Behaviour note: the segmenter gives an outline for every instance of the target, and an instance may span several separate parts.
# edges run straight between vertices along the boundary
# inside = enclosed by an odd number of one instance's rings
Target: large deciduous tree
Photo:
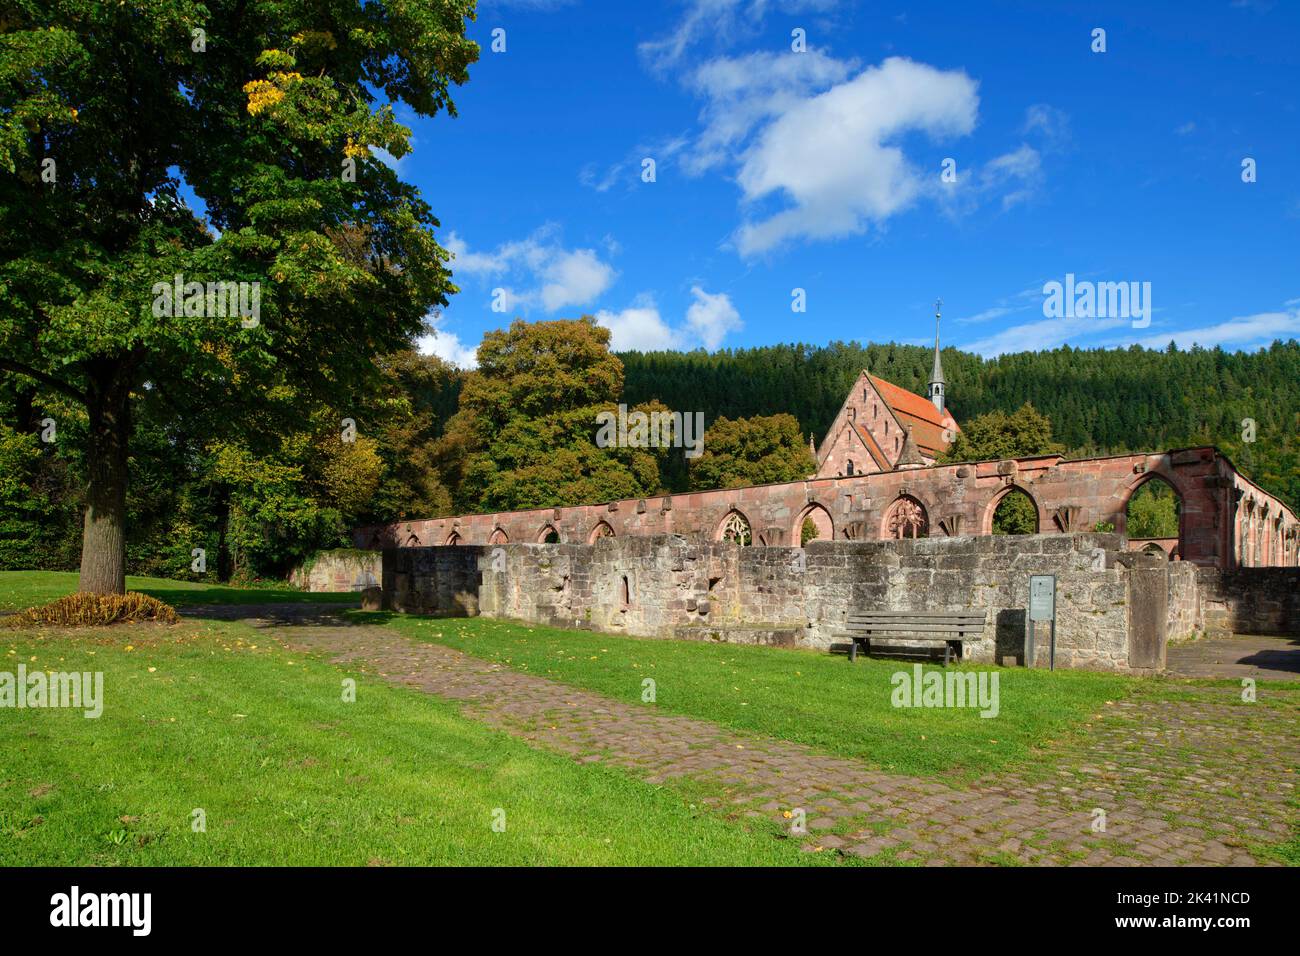
[[[978,416],[963,425],[955,440],[940,457],[939,462],[987,461],[1059,453],[1063,451],[1063,446],[1053,441],[1051,421],[1036,410],[1032,404],[1027,402],[1012,414],[995,411]]]
[[[602,447],[598,442],[600,413],[614,410],[623,390],[622,362],[609,351],[610,331],[588,318],[528,323],[516,320],[508,329],[487,333],[477,351],[479,367],[466,376],[460,397],[460,409],[449,424],[445,443],[449,472],[460,477],[461,506],[473,510],[505,510],[599,502],[654,493],[660,484],[659,461],[666,448]]]
[[[769,483],[801,480],[816,471],[816,463],[801,433],[798,421],[789,413],[734,420],[721,416],[709,426],[703,437],[703,453],[690,462],[689,472],[691,489],[730,488]]]
[[[421,328],[426,312],[454,291],[430,208],[372,151],[376,146],[399,158],[408,151],[409,131],[396,122],[392,105],[401,102],[419,116],[454,110],[449,87],[464,82],[478,48],[463,35],[473,0],[168,0],[123,4],[76,0],[8,0],[0,14],[0,264],[0,371],[85,406],[87,487],[80,588],[92,592],[124,591],[126,492],[134,400],[164,401],[180,422],[194,415],[238,431],[242,408],[275,408],[289,421],[312,396],[328,395],[336,405],[376,376],[372,357],[401,349]],[[215,283],[248,283],[238,310]],[[207,222],[196,217],[191,195],[206,205]]]

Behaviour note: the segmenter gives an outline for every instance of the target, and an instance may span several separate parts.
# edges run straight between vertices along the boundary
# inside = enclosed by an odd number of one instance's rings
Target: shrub
[[[180,617],[172,607],[148,595],[132,592],[123,595],[113,594],[74,593],[42,606],[30,608],[8,617],[4,623],[10,627],[37,626],[98,626],[146,621],[156,621],[169,624],[179,623]]]

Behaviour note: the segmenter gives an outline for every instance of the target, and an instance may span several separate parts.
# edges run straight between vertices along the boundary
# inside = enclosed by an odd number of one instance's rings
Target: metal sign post
[[[1055,598],[1056,582],[1055,575],[1031,575],[1030,580],[1030,596],[1028,618],[1028,634],[1026,652],[1026,666],[1033,667],[1035,627],[1036,621],[1050,621],[1050,646],[1049,669],[1054,670],[1056,637],[1055,636]]]

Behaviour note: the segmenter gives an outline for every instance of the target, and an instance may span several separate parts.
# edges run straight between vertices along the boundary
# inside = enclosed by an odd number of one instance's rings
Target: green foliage
[[[0,570],[24,568],[61,567],[74,559],[78,528],[75,490],[69,483],[66,464],[52,446],[43,444],[35,432],[21,433],[0,422]]]
[[[144,5],[51,0],[10,4],[0,24],[0,168],[0,353],[0,369],[84,406],[88,417],[83,448],[89,508],[82,568],[90,591],[122,590],[133,406],[149,405],[159,424],[238,444],[270,417],[287,424],[310,416],[313,398],[345,405],[378,379],[374,358],[402,348],[421,330],[427,310],[455,292],[446,265],[450,255],[432,237],[437,221],[414,187],[400,181],[373,148],[401,157],[409,150],[410,131],[396,122],[392,104],[402,103],[419,116],[454,110],[448,89],[465,81],[478,47],[463,36],[470,0],[321,4],[305,0],[162,0]],[[186,282],[257,282],[261,294],[258,321],[253,325],[186,290],[184,304],[168,300],[174,275]],[[209,221],[201,221],[183,200],[185,185],[205,202]],[[359,460],[347,466],[347,495],[364,491]],[[206,50],[190,42],[193,28],[207,30]],[[345,494],[337,467],[332,492]]]
[[[1003,497],[995,510],[993,518],[993,533],[1017,535],[1022,534],[1033,534],[1038,532],[1038,512],[1029,496],[1015,488]]]
[[[803,479],[816,470],[816,464],[801,433],[798,421],[789,413],[735,420],[719,416],[704,433],[703,454],[690,461],[689,472],[691,489],[730,488]]]
[[[654,493],[659,487],[658,458],[652,449],[597,447],[598,414],[613,411],[622,389],[622,364],[608,351],[609,330],[585,319],[527,323],[516,320],[508,329],[487,334],[478,350],[479,368],[465,377],[454,429],[464,448],[459,501],[471,510],[509,510],[610,500]]]
[[[1053,437],[1073,457],[1180,448],[1200,444],[1215,444],[1252,478],[1294,507],[1300,507],[1300,344],[1291,339],[1254,352],[1229,352],[1222,349],[1079,349],[1066,346],[1051,351],[1011,353],[988,359],[949,348],[943,351],[949,407],[962,427],[987,411],[1013,412],[1028,402],[1052,422]],[[798,344],[720,351],[621,353],[626,375],[625,399],[629,404],[656,398],[672,407],[702,410],[708,419],[792,413],[805,431],[822,438],[862,368],[921,395],[933,363],[933,350],[922,346],[833,342],[826,347]],[[1244,443],[1242,421],[1249,417],[1258,424],[1257,441]]]
[[[820,535],[816,523],[810,518],[806,518],[801,525],[800,542],[801,546],[817,539]]]
[[[1127,506],[1127,534],[1129,538],[1176,538],[1179,534],[1179,521],[1180,503],[1176,493],[1166,482],[1155,477],[1141,485],[1131,497]]]
[[[939,462],[986,461],[1059,453],[1064,450],[1062,446],[1052,441],[1052,423],[1027,402],[1011,415],[1000,411],[987,412],[966,423],[959,423],[961,430],[952,444],[939,458]]]

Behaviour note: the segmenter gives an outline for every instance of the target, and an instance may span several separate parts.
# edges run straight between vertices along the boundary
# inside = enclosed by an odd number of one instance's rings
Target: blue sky
[[[1060,346],[1191,345],[1249,348],[1300,335],[1300,109],[1300,3],[1218,0],[1171,3],[857,3],[828,0],[670,0],[662,2],[483,2],[470,31],[484,52],[456,97],[460,117],[408,121],[415,150],[398,165],[439,215],[460,293],[435,321],[440,332],[423,347],[467,366],[483,333],[520,316],[532,320],[593,314],[613,329],[615,348],[741,347],[792,341],[927,341],[933,332],[933,302],[942,296],[945,342],[985,354]],[[1150,283],[1151,323],[1142,329],[1126,318],[1052,318],[1045,314],[1043,285],[1071,274],[1079,280]],[[806,312],[791,311],[793,289],[806,290]],[[1243,182],[1242,160],[1254,160],[1256,182]],[[504,29],[505,52],[491,51],[495,29]],[[642,181],[646,158],[655,160],[655,182]],[[941,176],[946,158],[955,161],[956,182]],[[792,51],[796,28],[806,35],[806,51]],[[1097,28],[1105,30],[1105,52],[1093,52]]]

